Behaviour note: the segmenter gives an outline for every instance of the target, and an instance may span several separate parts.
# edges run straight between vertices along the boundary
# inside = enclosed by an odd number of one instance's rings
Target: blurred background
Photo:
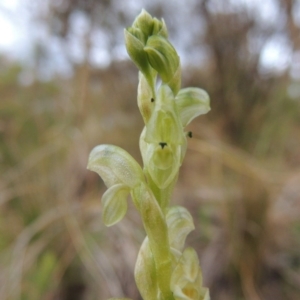
[[[140,299],[132,276],[138,250],[145,235],[139,217],[131,203],[124,221],[108,229],[101,222],[101,195],[106,189],[99,176],[85,169],[90,150],[98,144],[112,143],[124,148],[141,163],[138,142],[143,123],[136,104],[138,71],[128,58],[124,45],[123,28],[131,25],[135,16],[144,8],[153,15],[166,20],[170,38],[181,57],[183,72],[183,87],[192,86],[204,88],[210,94],[212,111],[192,123],[189,128],[193,134],[173,197],[173,202],[187,207],[193,215],[197,229],[188,237],[187,245],[193,246],[199,254],[205,285],[209,287],[212,300],[300,300],[300,2],[296,0],[190,0],[186,1],[80,0],[0,0],[0,288],[0,300],[103,300],[113,296],[125,295],[133,299]]]

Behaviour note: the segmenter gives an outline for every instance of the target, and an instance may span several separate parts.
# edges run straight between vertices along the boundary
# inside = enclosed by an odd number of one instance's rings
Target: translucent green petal
[[[145,124],[147,124],[151,116],[155,106],[155,94],[154,94],[152,89],[145,77],[140,71],[139,73],[139,78],[138,93],[137,97],[138,101],[138,106],[140,110],[142,116],[144,120]]]
[[[141,133],[139,141],[139,146],[143,161],[144,167],[145,167],[147,159],[146,160],[147,156],[148,143],[145,142],[146,128],[147,127],[144,127]]]
[[[166,216],[167,226],[168,224],[169,238],[171,247],[180,250],[178,251],[182,251],[187,236],[194,228],[193,218],[186,208],[179,206],[174,206],[169,209]]]
[[[181,119],[183,126],[185,126],[191,122],[194,118],[200,115],[207,113],[210,109],[210,100],[208,94],[203,90],[199,88],[195,88],[191,87],[192,88],[185,88],[180,90],[176,97],[176,103]]]
[[[177,94],[180,89],[181,85],[181,69],[180,62],[178,66],[178,67],[172,78],[167,82],[167,84],[171,89],[174,95],[178,95]]]
[[[200,300],[210,300],[209,289],[207,288],[203,288],[202,287]]]
[[[118,184],[111,187],[103,194],[102,199],[102,215],[103,221],[106,226],[111,226],[119,222],[125,215],[127,211],[127,199],[130,191],[126,185]]]
[[[144,180],[143,171],[139,165],[130,154],[121,148],[113,145],[99,145],[92,150],[90,154],[87,168],[98,173],[102,178],[107,187],[120,183],[129,187],[132,188]]]
[[[203,300],[204,292],[205,290],[202,286],[202,275],[201,270],[199,266],[199,261],[196,253],[194,249],[190,248],[186,248],[183,253],[179,261],[172,274],[171,283],[171,287],[175,300]]]
[[[162,85],[159,89],[157,93],[157,98],[155,102],[155,107],[150,119],[146,126],[147,128],[145,136],[145,141],[148,143],[152,143],[157,144],[161,143],[174,144],[182,144],[184,141],[184,133],[183,128],[177,109],[172,91],[167,85]]]
[[[162,164],[156,165],[157,162],[162,160],[164,156],[160,152],[152,151],[153,147],[149,143],[145,159],[146,160],[145,167],[150,175],[155,184],[161,189],[165,188],[176,178],[180,165],[180,159],[181,149],[180,145],[176,146],[169,145],[164,147],[165,148],[158,151],[171,151],[166,147],[171,148],[172,153],[168,152],[168,159],[173,161],[169,168],[160,169],[161,165]],[[162,156],[158,159],[159,154]]]
[[[158,300],[158,292],[157,277],[154,259],[150,248],[149,243],[148,237],[146,237],[141,247],[138,255],[136,264],[135,269],[135,280],[143,300]]]
[[[153,163],[158,169],[163,170],[169,169],[172,165],[174,161],[174,154],[171,148],[172,147],[164,146],[164,144],[154,145],[151,144],[150,147],[153,147],[153,155],[152,157]]]
[[[147,130],[145,138],[145,142],[158,144],[162,142],[169,144],[181,144],[183,140],[183,130],[181,126],[178,126],[178,121],[176,118],[176,116],[169,111],[166,112],[161,110],[155,110],[152,115],[147,125]]]

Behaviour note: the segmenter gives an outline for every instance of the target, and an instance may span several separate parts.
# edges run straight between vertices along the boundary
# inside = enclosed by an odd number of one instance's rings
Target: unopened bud
[[[144,49],[147,54],[148,60],[151,66],[158,72],[161,77],[163,82],[168,83],[173,77],[179,65],[179,58],[176,51],[169,41],[162,36],[156,35],[152,35],[154,36],[149,37],[147,41],[146,46]]]
[[[146,52],[144,50],[144,41],[146,38],[140,30],[135,28],[130,27],[130,28],[124,30],[126,48],[129,55],[132,60],[143,74],[145,77],[148,83],[151,88],[153,94],[155,94],[155,87],[156,71],[150,66]]]
[[[153,30],[152,35],[159,35],[167,39],[168,37],[168,33],[166,25],[163,19],[160,22],[157,18],[153,18]]]
[[[142,9],[141,13],[137,16],[133,23],[132,27],[135,27],[140,29],[146,37],[150,36],[152,34],[154,22],[152,17],[148,12],[143,9]]]

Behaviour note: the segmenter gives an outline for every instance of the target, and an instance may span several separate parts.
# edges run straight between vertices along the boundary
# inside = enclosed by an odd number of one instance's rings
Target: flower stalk
[[[184,207],[178,206],[170,206],[170,200],[187,147],[187,138],[191,133],[185,131],[185,127],[196,117],[206,113],[210,110],[209,97],[205,91],[199,88],[181,88],[181,75],[180,59],[175,49],[168,39],[168,31],[164,20],[158,20],[142,9],[130,28],[125,29],[125,43],[128,54],[139,70],[139,80],[137,100],[139,109],[145,124],[140,137],[140,148],[143,161],[143,169],[128,152],[114,145],[101,145],[94,148],[89,156],[88,169],[97,172],[102,178],[108,189],[102,196],[102,214],[105,225],[111,226],[122,220],[127,210],[127,199],[130,195],[141,217],[145,231],[147,235],[139,252],[135,268],[135,279],[139,290],[144,300],[209,300],[208,290],[202,286],[202,274],[196,252],[191,248],[184,248],[186,236],[194,229],[193,219],[188,211]],[[158,78],[162,81],[158,86],[157,82]]]

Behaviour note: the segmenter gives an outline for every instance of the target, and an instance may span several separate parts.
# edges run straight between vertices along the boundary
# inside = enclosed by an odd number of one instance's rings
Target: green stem
[[[143,184],[140,190],[140,199],[143,201],[139,201],[140,205],[139,206],[142,219],[144,227],[148,237],[151,251],[152,252],[157,274],[157,283],[159,288],[161,292],[161,300],[173,300],[172,293],[170,289],[170,284],[172,269],[172,265],[170,248],[168,234],[168,230],[164,215],[161,209],[150,188]]]

